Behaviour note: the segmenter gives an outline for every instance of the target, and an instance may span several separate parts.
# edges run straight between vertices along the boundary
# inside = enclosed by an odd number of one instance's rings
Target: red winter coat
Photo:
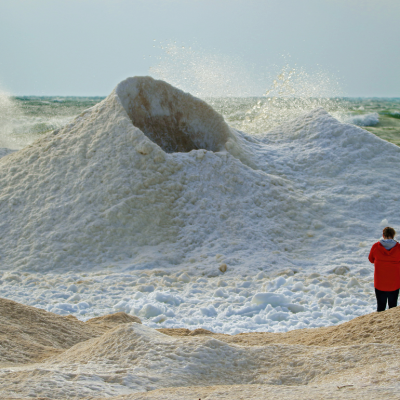
[[[391,250],[387,250],[379,241],[372,246],[369,256],[369,261],[374,264],[375,268],[374,275],[374,287],[379,290],[384,291],[393,291],[400,288],[400,245],[398,242]]]

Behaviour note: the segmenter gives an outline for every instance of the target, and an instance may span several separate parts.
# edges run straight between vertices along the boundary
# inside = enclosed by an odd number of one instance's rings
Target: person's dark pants
[[[389,309],[397,306],[398,297],[399,293],[399,289],[398,289],[394,291],[382,291],[375,288],[375,292],[377,301],[377,310],[378,312],[383,311],[385,311],[386,307],[387,302],[389,306]]]

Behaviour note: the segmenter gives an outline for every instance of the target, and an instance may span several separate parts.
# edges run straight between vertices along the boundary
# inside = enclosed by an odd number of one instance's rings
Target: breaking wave
[[[368,114],[360,115],[356,115],[351,117],[346,120],[346,122],[354,125],[362,127],[373,126],[377,125],[379,122],[379,114],[377,113],[370,113]]]

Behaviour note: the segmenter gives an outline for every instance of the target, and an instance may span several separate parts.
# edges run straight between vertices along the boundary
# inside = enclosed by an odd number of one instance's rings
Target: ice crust
[[[122,83],[102,102],[78,116],[71,124],[46,136],[23,149],[0,158],[0,279],[2,296],[62,314],[70,313],[82,318],[120,310],[138,314],[146,325],[163,327],[180,326],[205,327],[214,331],[233,333],[252,330],[279,330],[335,324],[373,310],[372,268],[366,258],[371,244],[380,237],[382,219],[396,228],[399,224],[398,205],[400,186],[396,172],[400,159],[400,149],[355,126],[341,123],[320,108],[277,128],[262,137],[255,137],[228,127],[220,116],[205,103],[162,82],[147,78],[130,78]],[[219,269],[222,263],[228,266],[224,275]]]

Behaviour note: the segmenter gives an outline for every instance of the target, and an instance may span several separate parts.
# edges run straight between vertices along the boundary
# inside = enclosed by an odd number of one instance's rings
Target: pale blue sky
[[[346,96],[375,96],[400,97],[400,0],[198,0],[0,0],[0,88],[16,95],[107,95],[119,81],[129,76],[149,74],[149,68],[156,65],[158,56],[165,68],[175,68],[171,73],[184,75],[188,69],[179,70],[186,50],[181,50],[177,58],[171,62],[160,47],[160,43],[177,43],[178,48],[191,46],[188,60],[210,59],[217,70],[222,71],[228,63],[236,79],[249,84],[248,94],[262,95],[268,85],[268,73],[289,61],[311,74],[317,70],[323,70],[340,83]]]

